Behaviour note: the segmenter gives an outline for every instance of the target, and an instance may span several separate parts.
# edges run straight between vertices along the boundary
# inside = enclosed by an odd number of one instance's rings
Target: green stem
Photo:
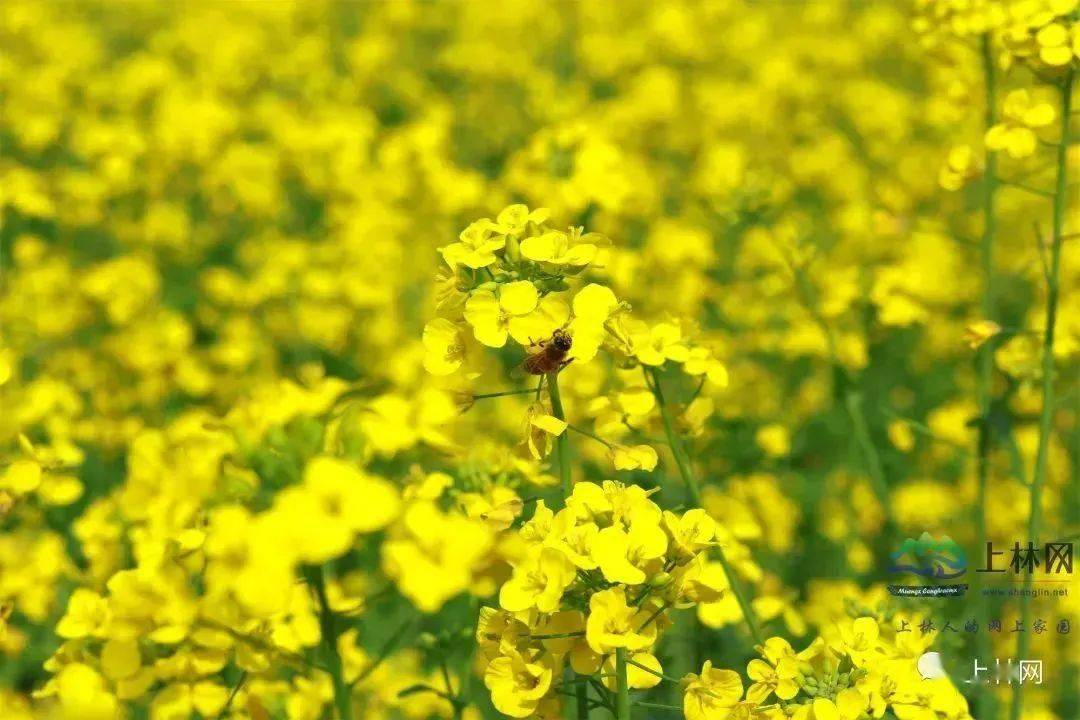
[[[975,511],[975,534],[980,552],[986,542],[986,501],[990,470],[991,431],[989,421],[993,375],[993,342],[986,342],[979,348],[976,392],[980,415],[977,451],[977,495]],[[996,227],[997,154],[988,151],[984,176],[982,202],[984,219],[980,255],[983,279],[982,315],[984,320],[993,320],[996,314],[996,305],[994,293],[994,247]],[[997,123],[997,103],[996,68],[991,45],[990,34],[986,33],[982,37],[981,50],[986,98],[984,125],[987,131]],[[995,700],[988,688],[979,686],[977,700],[979,717],[993,717]],[[984,625],[988,618],[988,600],[982,596],[982,576],[977,578],[977,608],[980,624]],[[986,658],[991,654],[990,637],[985,633],[978,633],[976,637],[977,657]]]
[[[614,707],[611,701],[611,694],[601,682],[598,676],[584,676],[598,698],[597,702],[606,707],[610,712],[614,713]]]
[[[670,607],[670,602],[664,602],[641,624],[637,631],[639,634],[643,631],[657,618]]]
[[[446,696],[451,703],[454,720],[461,720],[464,708],[464,706],[459,696],[455,694],[452,683],[448,666],[445,657],[440,659],[440,668],[442,675],[443,681],[446,687]]]
[[[702,507],[702,498],[699,484],[695,474],[688,454],[680,437],[677,433],[663,394],[658,373],[652,371],[652,388],[655,395],[660,409],[665,435],[680,474],[685,484],[693,504],[698,507]]]
[[[1074,431],[1072,484],[1075,488],[1080,482],[1080,363],[1078,361],[1074,380],[1075,386],[1073,391],[1074,397],[1073,426]],[[1077,518],[1078,502],[1080,498],[1077,493],[1072,493],[1071,498],[1066,506],[1065,527],[1075,527]]]
[[[666,681],[677,684],[681,682],[679,679],[656,671],[643,664],[637,662],[633,660],[627,659],[626,663]]]
[[[386,661],[413,624],[413,620],[408,620],[384,643],[378,651],[376,657],[350,684],[352,688],[366,679]]]
[[[1039,439],[1031,485],[1028,525],[1028,539],[1038,545],[1041,520],[1041,497],[1045,479],[1049,445],[1052,439],[1054,408],[1054,360],[1053,353],[1059,291],[1059,274],[1064,220],[1068,202],[1067,189],[1067,155],[1074,72],[1070,70],[1062,87],[1061,138],[1056,150],[1057,168],[1056,188],[1053,205],[1053,222],[1050,264],[1050,272],[1047,279],[1046,321],[1042,352],[1042,407],[1039,426]],[[1034,576],[1030,573],[1024,576],[1024,593],[1020,599],[1020,619],[1023,627],[1028,627],[1031,611],[1031,590]],[[1010,713],[1011,720],[1019,720],[1023,713],[1023,684],[1013,684],[1012,702]],[[1024,632],[1019,634],[1017,658],[1027,658],[1030,633]]]
[[[863,409],[861,393],[848,389],[845,394],[845,406],[853,426],[855,437],[868,468],[870,476],[875,492],[884,509],[889,507],[889,497],[888,484],[880,457],[870,435],[867,421]]]
[[[1039,197],[1050,199],[1053,198],[1053,193],[1036,188],[1019,182],[1002,180],[999,184],[1006,186],[1015,188],[1030,193]]]
[[[481,394],[477,394],[472,396],[474,400],[478,400],[530,394],[536,392],[537,388],[528,388],[530,389],[505,391]]]
[[[664,709],[682,712],[683,708],[680,706],[640,701],[635,701],[634,705],[641,707],[655,709]]]
[[[470,651],[465,656],[459,674],[461,684],[458,697],[462,712],[470,705],[473,697],[473,685],[475,674],[474,670],[479,649],[476,643],[472,643]],[[472,620],[471,627],[477,627],[480,619],[480,600],[475,597],[470,598]]]
[[[577,720],[588,720],[589,716],[588,684],[586,678],[582,676],[578,676],[576,682],[575,694],[576,706],[576,716]]]
[[[609,449],[613,449],[613,445],[609,441],[605,440],[597,435],[584,429],[571,424],[567,423],[567,428],[577,433],[594,440],[602,444]]]
[[[625,648],[616,648],[616,720],[631,720],[631,715],[629,691],[627,673],[627,660]]]
[[[564,505],[572,493],[572,480],[569,456],[569,446],[568,433],[564,430],[556,439],[556,454],[558,461]],[[565,410],[562,401],[557,372],[553,372],[546,375],[553,416],[566,423]],[[587,717],[588,711],[588,705],[580,697],[580,683],[575,692],[576,715],[580,718],[583,711]],[[566,720],[574,720],[573,709],[570,702],[566,702],[563,709]],[[569,684],[572,676],[572,671],[568,666],[564,671],[563,677],[564,683]]]
[[[240,690],[243,688],[248,676],[246,670],[241,672],[236,684],[231,691],[224,705],[216,716],[216,720],[223,720],[229,713],[233,703]]]
[[[936,433],[930,428],[922,422],[896,412],[888,408],[882,408],[881,413],[887,417],[903,422],[919,433],[936,442],[948,445],[965,452],[968,450],[966,444],[942,436]]]
[[[544,634],[528,635],[529,639],[535,640],[558,639],[576,637],[582,637],[585,635],[584,631],[580,631],[576,632]]]
[[[308,580],[316,594],[319,607],[319,620],[327,666],[332,680],[335,707],[339,720],[352,720],[351,701],[351,688],[345,680],[343,665],[338,649],[339,630],[335,616],[329,606],[326,589],[323,566],[316,566],[308,571]]]
[[[271,642],[258,637],[245,634],[225,624],[205,619],[201,619],[200,624],[228,634],[237,641],[247,644],[262,651],[280,656],[297,668],[326,670],[322,665],[311,661],[299,654],[278,647]]]
[[[879,455],[869,434],[867,421],[862,408],[861,396],[853,389],[852,380],[841,362],[831,325],[818,308],[815,289],[803,269],[783,250],[782,246],[776,245],[793,276],[798,299],[822,332],[826,342],[828,356],[835,374],[844,380],[845,408],[852,423],[857,442],[871,475],[872,484],[886,517],[884,532],[886,538],[892,535],[894,522],[891,515],[887,481]]]
[[[681,438],[675,430],[670,411],[665,402],[658,372],[651,371],[652,381],[651,385],[659,407],[667,441],[681,476],[687,488],[694,506],[702,507],[701,491],[689,457]],[[756,616],[736,577],[734,569],[728,561],[720,545],[716,547],[717,556],[727,577],[730,587],[742,612],[752,636],[756,644],[763,645],[764,640],[757,622]]]
[[[556,453],[558,460],[564,502],[572,494],[572,487],[571,470],[569,460],[569,447],[567,434],[565,431],[556,438]],[[565,422],[566,418],[558,382],[558,372],[552,372],[547,375],[549,393],[554,417]]]

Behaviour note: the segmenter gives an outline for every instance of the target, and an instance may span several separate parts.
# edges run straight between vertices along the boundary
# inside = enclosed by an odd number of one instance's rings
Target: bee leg
[[[574,361],[574,358],[570,358],[560,362],[559,367],[560,371]]]
[[[544,375],[540,375],[537,387],[536,388],[536,401],[539,402],[541,395],[541,391],[543,387],[546,376]]]

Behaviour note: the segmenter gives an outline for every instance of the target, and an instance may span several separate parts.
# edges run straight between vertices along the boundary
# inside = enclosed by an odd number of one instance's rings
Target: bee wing
[[[509,374],[510,379],[516,382],[521,382],[528,378],[530,373],[526,366],[531,356],[527,356],[522,362],[516,364],[511,370]]]
[[[545,374],[547,361],[545,352],[541,351],[536,353],[528,354],[520,364],[514,369],[521,375],[515,379],[524,379],[525,377],[543,375]],[[515,377],[513,370],[510,377]]]

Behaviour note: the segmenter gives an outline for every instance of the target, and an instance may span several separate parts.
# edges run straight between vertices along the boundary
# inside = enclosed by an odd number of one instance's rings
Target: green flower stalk
[[[314,590],[318,601],[319,621],[326,664],[332,680],[335,707],[338,720],[351,720],[353,716],[351,707],[352,697],[351,687],[345,680],[342,659],[338,651],[339,630],[336,617],[329,606],[326,588],[323,566],[318,566],[309,571],[309,582]]]
[[[615,716],[617,720],[630,720],[631,716],[629,693],[629,688],[627,676],[627,660],[625,648],[618,648],[616,651],[616,697]]]
[[[560,476],[564,502],[572,493],[572,481],[569,457],[569,448],[567,435],[564,430],[556,439],[556,453],[558,460]],[[566,421],[565,411],[562,402],[558,381],[558,373],[554,372],[546,375],[548,384],[553,416],[562,421]]]
[[[700,487],[687,452],[681,438],[675,430],[669,409],[664,398],[658,373],[652,371],[650,385],[656,397],[661,414],[665,435],[680,474],[687,488],[693,505],[702,508],[702,499]],[[729,584],[756,644],[761,645],[764,641],[755,613],[739,582],[734,569],[728,561],[722,547],[716,546],[716,553],[727,577]]]
[[[1070,70],[1061,89],[1061,113],[1060,138],[1056,148],[1056,184],[1053,202],[1053,218],[1051,244],[1047,275],[1046,323],[1042,349],[1042,406],[1039,425],[1039,439],[1030,492],[1030,506],[1028,522],[1028,539],[1038,545],[1041,528],[1041,502],[1046,473],[1049,447],[1052,438],[1055,400],[1054,363],[1053,354],[1059,295],[1059,277],[1064,221],[1068,203],[1067,158],[1070,136],[1074,71]],[[1020,619],[1023,628],[1028,625],[1031,613],[1031,590],[1034,579],[1030,573],[1024,577],[1024,593],[1020,599]],[[1023,684],[1013,684],[1012,702],[1010,714],[1011,720],[1019,720],[1023,715]],[[1029,632],[1019,634],[1017,658],[1026,658],[1030,643]]]
[[[977,362],[976,393],[980,416],[977,452],[977,496],[975,510],[975,533],[979,549],[985,547],[986,538],[986,501],[992,439],[989,418],[993,377],[993,343],[987,342],[979,348]],[[982,319],[993,322],[996,311],[994,288],[994,246],[996,230],[995,206],[997,185],[997,154],[990,151],[987,155],[982,189],[983,231],[980,247],[980,255],[983,283],[982,306]],[[982,36],[981,51],[986,99],[985,127],[987,131],[997,123],[997,94],[995,61],[992,51],[990,34]],[[978,690],[979,716],[989,717],[993,714],[994,696],[986,687]],[[987,657],[991,654],[989,635],[979,633],[976,639],[978,657]],[[981,624],[986,621],[987,602],[979,593],[978,612]]]
[[[563,674],[564,681],[568,686],[572,681],[575,687],[574,702],[564,702],[564,712],[567,720],[586,720],[589,712],[585,677],[574,680],[574,672],[567,667]],[[566,430],[556,438],[556,453],[558,462],[564,504],[572,492],[572,478],[569,457],[569,444]],[[545,376],[547,381],[553,416],[565,423],[566,417],[558,382],[558,372],[552,372]]]

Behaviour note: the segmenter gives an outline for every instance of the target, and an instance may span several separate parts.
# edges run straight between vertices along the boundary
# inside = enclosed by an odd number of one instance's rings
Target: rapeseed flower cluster
[[[503,717],[907,719],[1074,718],[1077,660],[1065,628],[1078,619],[1075,597],[989,597],[981,592],[1071,575],[974,573],[985,561],[1007,569],[1011,547],[1074,539],[1080,471],[1080,316],[1075,83],[1080,67],[1080,12],[1076,0],[914,0],[910,3],[539,2],[48,3],[7,0],[0,20],[0,620],[0,715],[2,719],[487,720]],[[897,598],[889,554],[924,532],[952,537],[968,553],[965,598]],[[972,659],[986,667],[996,657],[1042,659],[1044,684],[970,684]],[[917,659],[938,651],[946,674],[924,679]]]
[[[897,718],[929,717],[962,720],[970,718],[966,703],[955,686],[943,678],[924,679],[912,664],[914,648],[881,632],[879,618],[864,615],[832,628],[829,641],[820,636],[802,651],[796,651],[788,641],[778,636],[767,639],[759,649],[760,657],[750,661],[745,670],[750,683],[746,686],[736,671],[714,668],[707,660],[700,673],[690,673],[682,680],[684,717],[694,720],[716,717],[750,719],[851,720],[868,717],[883,717],[887,711]]]
[[[660,509],[641,488],[606,480],[602,485],[588,482],[578,483],[557,514],[539,501],[532,518],[519,529],[526,551],[499,592],[499,607],[482,610],[476,638],[486,666],[483,675],[496,709],[511,717],[557,716],[560,706],[558,690],[565,670],[570,669],[579,676],[592,676],[606,670],[602,687],[615,692],[617,657],[627,688],[652,688],[660,682],[662,668],[654,653],[661,629],[670,623],[665,611],[719,598],[724,592],[704,572],[703,551],[714,544],[715,523],[701,508],[680,515]]]
[[[684,339],[677,320],[650,326],[634,317],[605,286],[582,279],[570,307],[559,298],[596,257],[594,243],[582,257],[582,266],[546,279],[553,286],[514,278],[537,275],[532,257],[515,264],[503,238],[484,234],[484,265],[503,269],[478,286],[471,270],[461,274],[448,258],[477,251],[463,248],[479,225],[495,234],[511,227],[508,217],[524,218],[523,246],[551,234],[544,225],[549,213],[511,205],[494,224],[486,218],[469,226],[459,243],[439,249],[451,268],[459,298],[439,304],[444,314],[425,328],[426,368],[441,375],[453,350],[430,341],[437,328],[447,328],[457,346],[470,325],[479,344],[501,349],[512,338],[527,351],[523,366],[542,379],[526,412],[526,438],[521,456],[542,461],[555,447],[564,487],[558,510],[537,499],[530,519],[509,529],[522,545],[498,594],[498,607],[483,607],[477,624],[478,663],[495,709],[510,717],[560,718],[571,703],[587,716],[590,707],[605,707],[618,718],[630,717],[630,690],[650,690],[666,679],[681,685],[683,713],[690,720],[718,717],[757,718],[879,718],[891,704],[900,714],[945,711],[945,717],[968,718],[967,702],[950,682],[929,682],[920,677],[909,646],[896,647],[881,639],[878,617],[843,618],[798,655],[782,636],[763,640],[755,616],[780,620],[798,636],[807,633],[807,623],[771,585],[740,538],[760,538],[765,527],[778,550],[791,546],[791,525],[757,521],[743,498],[761,500],[763,491],[780,517],[795,519],[799,512],[764,478],[733,484],[727,498],[712,488],[702,495],[665,403],[657,369],[669,362],[685,374],[701,376],[698,392],[710,378],[725,387],[728,370],[709,350]],[[670,449],[695,507],[680,514],[662,509],[641,486],[612,481],[574,483],[564,447],[570,430],[610,449],[617,470],[655,471],[658,455],[646,445],[647,461],[620,465],[620,454],[635,452],[567,422],[558,379],[574,360],[593,361],[601,346],[621,374],[642,370],[644,384],[592,405],[598,429],[621,424],[632,432],[648,431],[650,415],[660,415]],[[672,626],[673,611],[696,607],[697,621],[711,629],[746,622],[763,656],[746,667],[752,684],[744,696],[741,675],[705,663],[702,672],[676,679],[666,675],[656,650],[663,630]],[[533,330],[551,339],[517,338],[510,326],[543,304],[560,311],[536,314],[544,319]],[[782,426],[760,428],[757,441],[781,456],[791,451]],[[713,411],[693,408],[696,397],[686,409],[689,436]],[[739,576],[764,586],[752,605],[746,603]],[[491,315],[469,314],[479,298],[484,307],[498,303]],[[482,354],[473,358],[478,371],[465,374],[466,380],[482,377]],[[536,360],[557,351],[555,361],[538,369]],[[486,328],[509,326],[485,343]],[[586,351],[573,352],[579,335],[589,343]],[[568,346],[550,349],[558,338],[569,338]],[[516,298],[526,295],[527,302],[515,313]],[[472,396],[487,400],[516,392]],[[709,559],[709,549],[717,549],[718,561]]]

